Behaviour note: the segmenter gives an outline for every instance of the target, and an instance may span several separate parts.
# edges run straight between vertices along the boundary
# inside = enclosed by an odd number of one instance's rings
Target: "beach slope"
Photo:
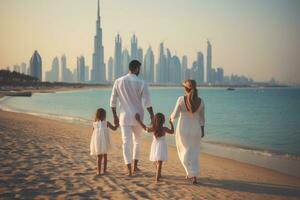
[[[121,138],[119,132],[112,132],[112,138],[117,148],[109,156],[108,170],[109,174],[96,177],[96,158],[89,155],[89,143],[92,131],[90,127],[37,117],[23,114],[0,111],[0,199],[24,198],[29,199],[68,198],[131,199],[252,199],[300,199],[300,178],[289,176],[267,169],[226,159],[205,154],[201,154],[200,158],[201,172],[198,185],[192,185],[184,178],[185,174],[177,156],[176,148],[169,146],[169,161],[163,165],[163,177],[157,185],[154,180],[154,165],[148,159],[150,147],[150,141],[144,140],[142,148],[141,172],[129,178],[125,174],[121,146]]]

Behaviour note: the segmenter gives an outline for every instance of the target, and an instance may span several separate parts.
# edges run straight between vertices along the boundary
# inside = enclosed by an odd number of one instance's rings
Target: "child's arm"
[[[110,129],[115,131],[116,129],[117,131],[118,125],[113,125],[109,122],[107,120],[107,125],[109,129],[110,127]]]
[[[164,127],[165,132],[169,133],[170,134],[174,134],[174,126],[171,120],[171,118],[169,121],[171,128],[170,130],[168,127]]]

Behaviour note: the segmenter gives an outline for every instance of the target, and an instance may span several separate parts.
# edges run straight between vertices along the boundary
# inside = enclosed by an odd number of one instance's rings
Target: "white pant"
[[[123,155],[125,164],[131,164],[132,160],[132,159],[137,160],[139,160],[140,156],[140,150],[142,135],[143,130],[141,126],[140,125],[132,126],[125,126],[123,125],[119,128],[121,128],[122,137],[123,145]],[[133,155],[132,152],[132,141],[133,143]]]

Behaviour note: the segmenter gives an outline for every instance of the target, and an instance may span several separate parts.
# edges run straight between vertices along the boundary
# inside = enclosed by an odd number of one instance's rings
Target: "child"
[[[112,147],[112,145],[110,139],[108,127],[109,128],[116,131],[117,127],[117,126],[112,125],[110,122],[106,121],[106,111],[102,108],[98,108],[95,115],[95,120],[93,123],[93,133],[91,138],[90,147],[90,154],[93,155],[97,155],[98,159],[98,171],[97,175],[101,175],[101,168],[102,158],[104,158],[104,163],[103,174],[107,173],[107,153]]]
[[[167,161],[168,157],[167,152],[167,144],[165,138],[166,133],[173,134],[174,132],[174,128],[173,124],[170,119],[170,121],[169,121],[171,128],[171,129],[168,128],[163,126],[165,122],[165,118],[163,114],[161,113],[156,113],[153,119],[152,126],[148,128],[143,123],[140,118],[139,114],[136,114],[135,117],[136,119],[143,128],[145,130],[150,133],[151,131],[153,134],[153,140],[151,145],[150,160],[151,161],[155,161],[157,169],[156,170],[156,182],[158,182],[161,177],[161,173],[162,165],[163,161]]]

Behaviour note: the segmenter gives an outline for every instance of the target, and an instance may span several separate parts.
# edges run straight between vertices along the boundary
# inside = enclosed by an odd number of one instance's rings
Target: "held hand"
[[[151,124],[153,124],[154,116],[155,115],[151,115],[150,114]]]
[[[169,122],[172,126],[173,123],[171,118],[170,117]]]
[[[135,115],[135,119],[138,121],[140,121],[140,117],[139,113],[136,113]]]
[[[119,125],[119,120],[118,116],[115,115],[114,118],[114,123],[117,128]]]

